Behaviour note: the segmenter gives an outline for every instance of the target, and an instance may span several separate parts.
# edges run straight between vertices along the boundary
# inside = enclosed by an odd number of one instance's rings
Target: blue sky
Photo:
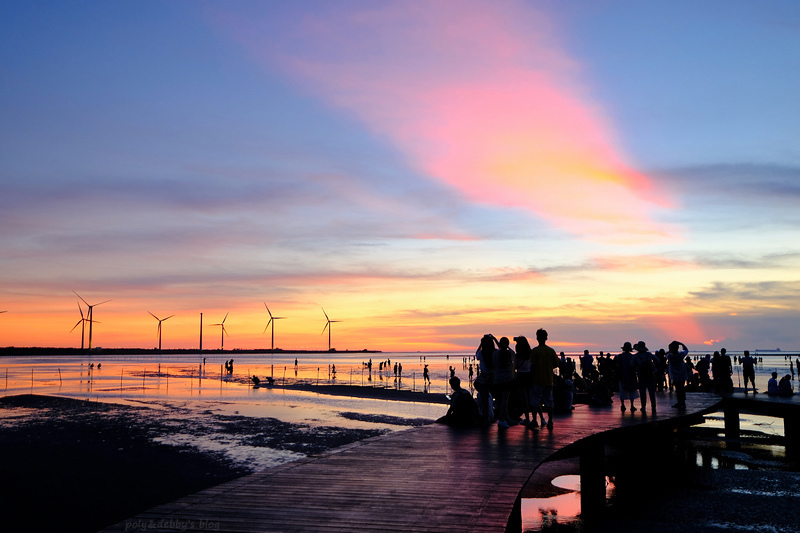
[[[0,181],[0,272],[0,345],[80,345],[72,326],[78,317],[73,289],[90,301],[106,300],[96,342],[109,346],[148,346],[155,337],[156,322],[147,313],[176,316],[164,325],[164,347],[196,346],[198,314],[229,315],[229,347],[264,347],[264,302],[284,320],[275,343],[286,348],[327,348],[320,306],[343,320],[335,332],[340,348],[453,350],[472,346],[485,331],[511,336],[546,327],[564,348],[612,349],[640,338],[657,347],[677,337],[696,349],[800,348],[796,326],[800,313],[800,219],[800,8],[793,2],[233,2],[0,2]]]

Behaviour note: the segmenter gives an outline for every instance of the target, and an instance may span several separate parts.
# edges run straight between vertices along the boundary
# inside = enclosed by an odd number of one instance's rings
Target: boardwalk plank
[[[111,527],[106,531],[124,531],[137,523],[146,525],[148,531],[175,531],[175,524],[185,531],[209,531],[209,523],[220,531],[254,532],[259,531],[438,531],[504,531],[522,489],[535,467],[558,453],[569,453],[579,440],[621,428],[641,426],[645,423],[674,425],[680,422],[677,412],[669,408],[670,398],[665,394],[659,396],[658,415],[622,413],[616,408],[597,409],[579,405],[571,415],[556,417],[554,431],[530,430],[520,425],[503,431],[495,426],[486,429],[458,430],[435,424],[396,432],[354,443],[345,447],[247,476],[149,510]],[[706,411],[719,401],[718,396],[690,395],[688,414]]]

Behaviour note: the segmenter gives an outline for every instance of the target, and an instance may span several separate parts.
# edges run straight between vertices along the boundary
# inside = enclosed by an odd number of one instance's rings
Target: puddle
[[[581,524],[580,474],[566,474],[554,478],[550,483],[555,488],[567,492],[562,494],[540,498],[522,498],[521,505],[523,532],[559,530],[564,527],[572,526],[577,529]],[[612,481],[606,477],[606,499],[613,497],[615,488]]]

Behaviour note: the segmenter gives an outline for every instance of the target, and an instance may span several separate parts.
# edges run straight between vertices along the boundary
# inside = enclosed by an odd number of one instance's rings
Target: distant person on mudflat
[[[678,402],[671,407],[682,410],[686,409],[686,396],[685,385],[688,378],[688,372],[684,359],[688,354],[688,348],[682,343],[675,340],[669,344],[667,357],[670,381],[675,387]]]
[[[495,372],[494,389],[499,397],[498,427],[507,428],[515,423],[510,418],[508,408],[509,400],[514,384],[514,361],[515,353],[510,347],[510,343],[508,337],[502,337],[499,341],[498,347],[493,353]]]
[[[748,380],[752,385],[754,395],[757,393],[755,382],[755,369],[756,361],[750,354],[748,350],[745,350],[742,357],[739,360],[742,366],[742,370],[744,379],[744,393],[747,394],[748,384]]]
[[[635,346],[637,352],[632,359],[632,363],[637,375],[639,388],[641,407],[643,414],[646,410],[648,392],[651,403],[651,413],[656,414],[656,375],[658,362],[654,355],[649,351],[644,341],[639,341]]]
[[[767,394],[771,396],[779,394],[778,386],[778,382],[777,378],[778,374],[777,372],[771,372],[771,378],[768,382]]]
[[[631,343],[626,341],[621,349],[623,351],[614,358],[619,384],[619,392],[622,412],[626,411],[625,400],[629,400],[631,412],[637,411],[633,401],[639,397],[639,387],[633,362],[632,346]]]
[[[480,419],[480,415],[478,406],[472,396],[468,391],[461,387],[461,383],[459,378],[454,376],[450,378],[449,383],[453,391],[450,397],[450,406],[446,414],[441,418],[437,422],[457,427],[467,427],[476,425]]]
[[[525,420],[524,424],[528,425],[530,421],[529,413],[531,412],[530,401],[530,392],[532,384],[531,369],[531,348],[526,336],[518,336],[513,339],[516,343],[516,352],[514,360],[514,365],[516,372],[516,381],[515,394],[520,397]]]
[[[534,413],[531,427],[538,427],[535,421],[537,411],[543,425],[552,431],[553,427],[552,417],[554,408],[553,388],[554,378],[553,370],[558,367],[559,359],[554,349],[546,345],[548,334],[546,330],[540,328],[536,333],[538,345],[531,350],[531,369],[532,375],[531,398],[530,402]],[[547,413],[548,417],[546,424],[543,411]]]
[[[429,369],[427,364],[424,365],[423,374],[423,379],[424,383],[430,384]]]

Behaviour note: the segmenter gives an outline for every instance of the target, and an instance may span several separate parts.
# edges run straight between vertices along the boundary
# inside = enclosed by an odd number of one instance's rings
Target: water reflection
[[[543,498],[522,498],[521,505],[523,531],[546,531],[569,526],[579,527],[580,523],[581,504],[580,497],[580,475],[574,474],[556,476],[551,482],[552,486],[567,491],[566,493]],[[610,479],[606,477],[606,499],[614,496],[614,485]]]

